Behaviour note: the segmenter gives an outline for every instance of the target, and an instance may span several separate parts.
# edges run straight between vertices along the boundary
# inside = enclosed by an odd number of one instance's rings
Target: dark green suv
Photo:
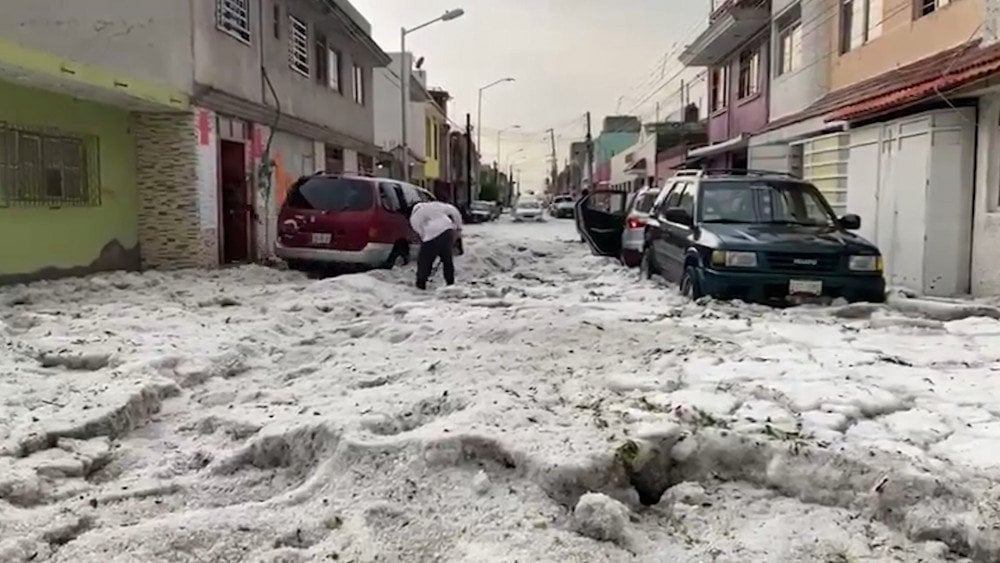
[[[660,275],[679,284],[682,293],[693,298],[704,296],[776,304],[790,304],[843,298],[849,301],[883,302],[886,293],[879,248],[851,231],[861,227],[858,215],[836,216],[816,186],[790,175],[763,171],[683,171],[667,181],[646,222],[642,269],[644,276]],[[597,254],[619,256],[625,214],[610,202],[625,199],[605,192],[593,192],[578,202],[578,220],[584,236]]]

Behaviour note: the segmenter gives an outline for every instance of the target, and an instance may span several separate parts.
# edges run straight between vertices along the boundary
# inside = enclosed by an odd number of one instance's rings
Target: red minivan
[[[411,184],[384,178],[320,173],[300,178],[290,189],[279,213],[276,246],[276,254],[294,269],[304,269],[319,265],[336,265],[389,268],[407,264],[419,248],[420,240],[409,224],[409,212],[416,203],[435,199],[429,192]]]

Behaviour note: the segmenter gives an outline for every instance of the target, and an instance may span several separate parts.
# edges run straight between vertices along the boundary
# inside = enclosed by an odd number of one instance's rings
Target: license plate
[[[329,233],[313,233],[311,236],[311,240],[312,244],[321,245],[325,245],[330,243],[332,239],[332,235]]]
[[[790,280],[789,285],[789,293],[792,295],[809,295],[818,296],[822,294],[822,281],[800,280]]]

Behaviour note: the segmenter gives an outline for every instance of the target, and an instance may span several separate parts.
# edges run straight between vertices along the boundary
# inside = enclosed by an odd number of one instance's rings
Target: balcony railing
[[[718,64],[727,56],[768,26],[771,19],[770,0],[711,0],[712,13],[707,27],[684,51],[679,58],[683,64],[691,66],[712,66]]]
[[[759,8],[766,7],[770,0],[710,0],[710,19],[715,19],[730,10],[736,8]]]

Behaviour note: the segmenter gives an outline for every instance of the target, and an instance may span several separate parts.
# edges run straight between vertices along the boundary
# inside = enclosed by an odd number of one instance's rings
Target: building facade
[[[4,123],[0,145],[0,234],[0,283],[119,269],[197,267],[264,259],[271,253],[277,209],[292,180],[339,160],[343,169],[357,168],[360,155],[375,156],[371,89],[372,69],[389,61],[370,37],[370,25],[344,0],[227,0],[164,2],[137,0],[126,4],[102,0],[71,8],[52,0],[7,6],[0,29],[0,122]],[[31,246],[14,244],[13,240],[34,240]]]
[[[817,2],[802,0],[795,2],[772,2],[769,16],[772,53],[770,119],[749,141],[749,164],[753,167],[792,171],[818,186],[838,213],[855,213],[862,217],[861,234],[876,243],[883,252],[888,283],[930,295],[995,294],[1000,292],[1000,272],[992,253],[1000,241],[1000,166],[994,161],[1000,146],[1000,45],[997,34],[1000,3],[996,0],[856,0]]]
[[[770,110],[771,34],[771,2],[767,0],[725,0],[711,3],[708,27],[681,53],[680,61],[689,66],[706,67],[708,74],[708,146],[690,151],[689,160],[708,168],[748,168],[748,139],[767,124]]]

